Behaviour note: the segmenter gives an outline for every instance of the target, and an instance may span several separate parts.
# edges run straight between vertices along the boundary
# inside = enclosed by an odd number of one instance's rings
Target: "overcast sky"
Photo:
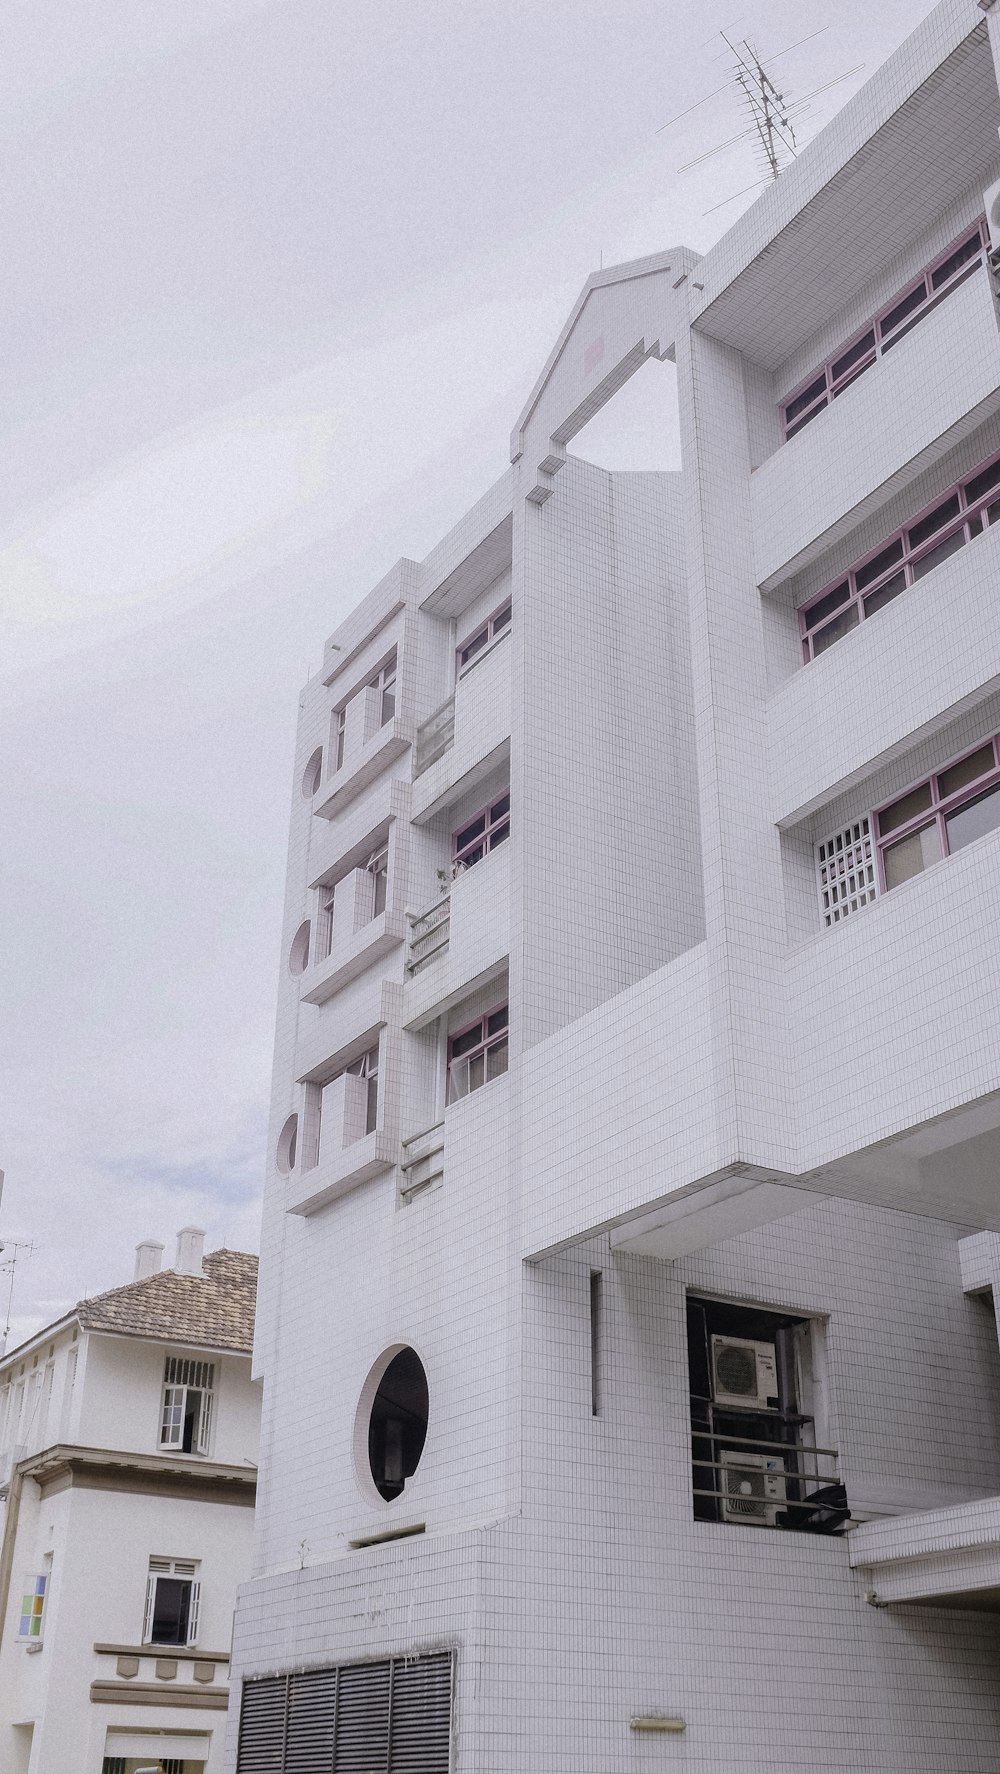
[[[0,220],[5,390],[0,515],[3,1001],[2,1237],[36,1244],[15,1274],[13,1337],[20,1338],[85,1294],[131,1279],[134,1245],[197,1224],[217,1243],[256,1249],[294,724],[299,686],[319,665],[323,639],[401,553],[419,558],[505,468],[508,432],[580,286],[591,269],[681,243],[704,249],[753,198],[716,207],[759,176],[751,144],[740,142],[691,172],[677,169],[741,128],[735,97],[725,91],[665,131],[658,127],[726,81],[717,29],[752,37],[764,58],[821,31],[773,65],[790,100],[864,65],[797,113],[807,141],[929,10],[925,0],[758,0],[571,0],[352,0],[8,0],[0,27]],[[634,396],[575,447],[612,466],[669,466],[676,442],[638,379]]]

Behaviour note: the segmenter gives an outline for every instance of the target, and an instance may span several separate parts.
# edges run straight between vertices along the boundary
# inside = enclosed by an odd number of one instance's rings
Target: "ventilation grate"
[[[874,901],[878,892],[878,878],[869,820],[867,816],[816,844],[816,868],[820,905],[825,925],[829,927]]]
[[[244,1683],[236,1774],[371,1774],[374,1769],[390,1774],[448,1774],[451,1753],[453,1664],[452,1653],[330,1668]]]

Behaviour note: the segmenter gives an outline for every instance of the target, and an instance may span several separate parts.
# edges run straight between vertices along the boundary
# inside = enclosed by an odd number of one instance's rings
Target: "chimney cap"
[[[205,1235],[204,1229],[193,1226],[186,1226],[178,1232],[174,1270],[179,1273],[200,1276],[204,1273],[202,1265]]]
[[[135,1262],[134,1281],[139,1281],[157,1273],[160,1269],[162,1253],[165,1245],[156,1240],[148,1239],[140,1242],[135,1248]]]

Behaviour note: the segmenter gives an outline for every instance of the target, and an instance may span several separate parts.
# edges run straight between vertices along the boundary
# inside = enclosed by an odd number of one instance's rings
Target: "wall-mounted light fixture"
[[[680,1717],[635,1716],[630,1719],[630,1729],[635,1732],[666,1733],[683,1733],[686,1728],[686,1721]]]

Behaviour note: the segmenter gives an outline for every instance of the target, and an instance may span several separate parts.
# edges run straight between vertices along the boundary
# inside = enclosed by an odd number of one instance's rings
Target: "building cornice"
[[[226,1688],[173,1685],[166,1691],[163,1683],[139,1683],[109,1679],[93,1681],[90,1688],[91,1703],[104,1704],[186,1708],[208,1710],[227,1710],[230,1691]]]
[[[70,1488],[123,1492],[254,1507],[257,1475],[257,1467],[164,1458],[125,1451],[59,1444],[48,1448],[19,1462],[15,1470],[21,1479],[32,1478],[44,1498]]]

